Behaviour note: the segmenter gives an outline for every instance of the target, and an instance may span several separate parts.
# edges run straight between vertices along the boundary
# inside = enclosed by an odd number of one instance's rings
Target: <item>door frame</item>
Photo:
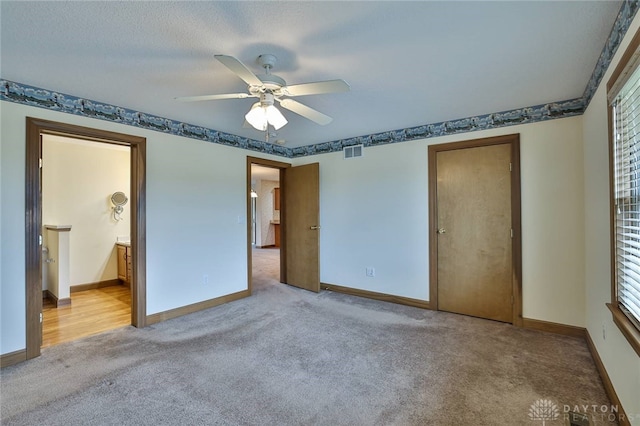
[[[26,272],[25,276],[26,298],[26,358],[30,359],[40,355],[42,332],[40,317],[42,310],[42,271],[41,246],[39,241],[42,231],[42,207],[40,169],[40,160],[42,156],[41,134],[45,134],[62,136],[130,147],[130,174],[131,214],[131,246],[133,253],[132,272],[133,276],[131,318],[131,325],[142,329],[146,324],[146,138],[30,117],[26,117],[26,159],[25,194],[25,262]]]
[[[286,220],[281,220],[285,217],[286,203],[284,177],[284,171],[292,165],[289,163],[282,162],[255,157],[247,156],[246,161],[246,203],[247,211],[246,215],[247,219],[247,269],[248,279],[247,277],[249,295],[252,295],[252,268],[251,207],[251,166],[252,164],[279,169],[280,203],[280,215],[281,219],[280,225],[280,282],[286,283],[286,237]]]
[[[442,144],[430,145],[428,149],[429,227],[429,271],[430,305],[431,309],[438,310],[438,287],[437,202],[437,152],[480,147],[494,145],[511,144],[511,161],[512,165],[511,180],[511,214],[513,234],[512,243],[512,292],[513,296],[512,313],[512,325],[523,326],[522,309],[522,256],[521,213],[520,158],[520,134],[511,134],[501,136],[469,140]]]

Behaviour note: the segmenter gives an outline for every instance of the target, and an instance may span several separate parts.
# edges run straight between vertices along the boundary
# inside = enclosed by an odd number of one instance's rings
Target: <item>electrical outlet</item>
[[[204,285],[208,285],[209,283],[209,276],[206,274],[204,274],[202,280]]]
[[[365,270],[366,276],[369,277],[375,277],[375,268],[371,267],[367,267]]]

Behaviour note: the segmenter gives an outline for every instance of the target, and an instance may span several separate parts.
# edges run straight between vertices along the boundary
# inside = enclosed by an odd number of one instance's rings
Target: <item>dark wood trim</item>
[[[637,31],[621,58],[606,84],[607,95],[622,73],[627,66],[629,62],[632,58],[636,50],[640,45],[640,31]]]
[[[24,350],[20,350],[5,354],[0,355],[0,368],[4,368],[9,366],[23,362],[27,360],[27,356],[26,349],[22,349]]]
[[[280,283],[288,283],[287,274],[287,248],[286,237],[287,233],[286,218],[287,211],[286,202],[286,189],[285,174],[286,168],[280,168],[279,175],[279,186],[281,191],[280,222],[281,223],[280,232]]]
[[[114,286],[118,285],[122,285],[120,279],[110,279],[112,280],[107,280],[96,282],[91,283],[81,284],[70,286],[70,293],[74,293],[88,290],[97,289]]]
[[[433,232],[437,227],[437,151],[429,145],[428,152],[428,215],[429,229],[428,233],[429,255],[429,302],[432,309],[438,310],[438,272],[437,268],[438,262],[438,257],[437,232]]]
[[[540,320],[527,318],[522,318],[522,327],[528,329],[547,332],[569,336],[583,338],[585,338],[586,328],[568,325]]]
[[[512,293],[514,298],[512,324],[518,326],[523,325],[522,310],[522,237],[521,216],[520,141],[519,134],[510,134],[493,137],[441,144],[429,145],[428,150],[429,230],[429,299],[430,309],[438,310],[438,274],[437,267],[438,263],[437,242],[437,153],[443,151],[472,148],[495,145],[506,144],[511,144],[511,160],[512,164],[511,183],[511,209],[513,234],[512,243],[513,275],[512,280],[513,286]]]
[[[623,335],[627,340],[638,356],[640,356],[640,332],[619,307],[617,304],[609,303],[606,304],[612,314],[613,320]]]
[[[43,290],[43,300],[48,300],[57,308],[59,307],[71,305],[72,301],[71,298],[66,298],[60,299],[48,290]]]
[[[249,290],[242,290],[242,291],[212,299],[199,302],[189,305],[153,314],[146,317],[146,324],[150,325],[185,315],[193,313],[214,307],[250,296]]]
[[[611,295],[611,302],[606,304],[612,314],[614,322],[636,353],[640,356],[640,329],[620,310],[619,305],[617,291],[617,270],[616,249],[617,245],[616,236],[617,232],[616,227],[616,214],[614,182],[615,178],[615,161],[613,132],[614,128],[612,106],[607,102],[608,137],[609,141],[609,181],[610,195],[609,199],[610,225],[610,255],[611,275],[610,279]],[[606,86],[608,99],[609,92],[627,66],[640,45],[640,31],[637,31],[630,43],[626,49],[608,81]]]
[[[26,117],[26,134],[25,223],[26,299],[26,360],[40,355],[41,338],[42,333],[40,319],[42,308],[41,252],[39,238],[42,228],[42,206],[39,162],[42,154],[42,140],[41,135],[46,134],[65,136],[85,140],[115,144],[130,147],[131,155],[131,214],[133,219],[131,226],[131,239],[134,256],[132,265],[135,283],[132,292],[132,325],[142,328],[145,324],[146,311],[146,138],[142,137],[79,126],[30,117]]]
[[[71,298],[67,298],[59,299],[56,298],[55,302],[56,306],[56,308],[59,307],[68,306],[72,304]]]
[[[249,295],[252,291],[252,247],[251,236],[252,232],[251,225],[251,165],[254,164],[262,166],[275,168],[280,170],[279,179],[281,189],[284,181],[283,176],[283,170],[292,166],[291,164],[282,162],[255,157],[247,156],[246,161],[246,206],[247,240],[247,279]],[[280,272],[281,270],[280,282],[286,282],[286,249],[285,245],[281,243],[280,250]],[[281,221],[281,241],[286,227],[285,223]],[[284,217],[282,210],[281,217]]]
[[[146,259],[146,144],[146,138],[140,138],[129,144],[131,152],[131,163],[130,167],[131,173],[131,197],[134,202],[131,207],[131,232],[132,273],[130,285],[132,301],[131,317],[132,325],[139,328],[146,327],[146,308],[147,304],[146,295],[146,272],[147,268]]]
[[[611,302],[617,304],[616,266],[616,209],[615,205],[614,176],[615,165],[614,164],[614,151],[613,128],[613,112],[611,106],[607,106],[608,135],[609,147],[608,145],[609,157],[609,214],[610,258],[610,272]]]
[[[256,157],[247,156],[247,164],[254,164],[279,169],[291,167],[290,163],[272,160]],[[249,172],[250,174],[250,169]]]
[[[326,290],[377,300],[416,307],[426,309],[431,309],[430,302],[406,297],[387,294],[358,289],[336,285],[335,284],[321,283],[321,289]]]
[[[41,249],[39,242],[42,230],[42,207],[40,177],[40,161],[42,149],[41,136],[41,128],[47,124],[27,116],[26,123],[26,149],[25,204],[25,250],[26,322],[26,360],[39,356],[42,339],[42,331],[40,317],[42,310],[42,299],[41,295],[42,287]]]
[[[66,298],[60,299],[55,295],[48,290],[43,290],[43,300],[46,299],[50,301],[57,308],[59,307],[71,305],[72,301],[71,302],[71,298]]]
[[[604,365],[600,357],[596,347],[587,329],[585,331],[584,337],[593,359],[595,365],[603,384],[606,393],[613,406],[618,408],[618,421],[621,426],[631,426],[630,421],[626,414]]]
[[[520,155],[520,135],[515,133],[514,138],[511,144],[512,166],[511,182],[512,194],[511,200],[512,218],[512,226],[514,233],[512,240],[513,272],[513,296],[514,300],[513,307],[513,325],[522,327],[523,321],[522,273],[522,233],[521,210],[521,178]]]

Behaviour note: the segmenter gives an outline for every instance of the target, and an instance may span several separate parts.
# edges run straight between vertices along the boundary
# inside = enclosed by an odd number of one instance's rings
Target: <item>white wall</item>
[[[618,50],[596,93],[583,117],[584,149],[585,213],[585,272],[586,294],[586,327],[595,345],[624,408],[627,414],[633,417],[632,424],[640,426],[640,359],[613,322],[611,313],[604,304],[611,301],[610,229],[609,198],[609,165],[606,84],[630,41],[640,26],[640,14],[634,20]]]
[[[258,195],[256,207],[257,213],[257,219],[260,223],[260,233],[256,243],[259,246],[263,247],[275,244],[275,229],[271,221],[275,220],[280,221],[280,211],[275,210],[274,197],[274,189],[279,187],[279,182],[270,180],[259,180],[257,186],[257,191]]]
[[[57,136],[45,135],[43,139],[43,152],[42,185],[43,225],[71,225],[70,238],[70,285],[88,284],[117,278],[117,259],[115,243],[120,236],[129,237],[131,203],[126,203],[120,221],[114,220],[113,207],[110,198],[115,191],[123,191],[130,199],[130,148],[117,145],[82,141]]]
[[[584,246],[582,139],[582,117],[563,119],[466,134],[367,148],[361,158],[343,160],[341,152],[296,159],[293,165],[320,162],[321,282],[429,301],[428,234],[428,145],[515,133],[520,133],[521,147],[521,167],[523,262],[523,313],[524,317],[584,327]],[[365,267],[375,267],[375,278],[366,277]]]
[[[25,117],[29,116],[146,137],[147,147],[147,314],[152,314],[247,289],[246,155],[256,155],[252,152],[94,119],[82,117],[6,102],[0,102],[1,125],[0,136],[2,191],[0,195],[1,247],[0,353],[4,354],[25,348],[25,139]],[[210,283],[204,284],[203,275],[208,275]],[[276,160],[281,158],[267,155],[263,158]]]

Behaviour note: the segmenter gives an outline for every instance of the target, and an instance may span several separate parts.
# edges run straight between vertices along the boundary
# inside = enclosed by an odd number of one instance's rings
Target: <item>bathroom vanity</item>
[[[132,265],[131,250],[131,246],[129,242],[116,242],[117,252],[117,264],[118,278],[120,281],[130,287],[132,272]]]

